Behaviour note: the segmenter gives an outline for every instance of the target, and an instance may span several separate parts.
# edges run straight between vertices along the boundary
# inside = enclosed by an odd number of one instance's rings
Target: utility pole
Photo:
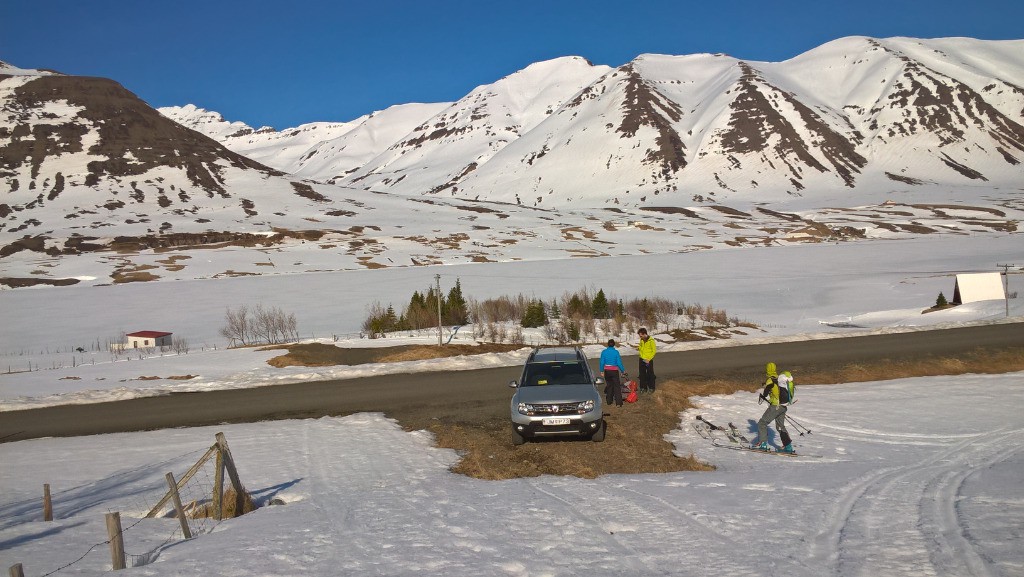
[[[435,274],[436,289],[437,297],[438,326],[438,347],[442,346],[442,316],[440,282],[440,274]]]
[[[1005,269],[1002,274],[1004,278],[1004,288],[1005,312],[1006,317],[1010,316],[1009,315],[1009,308],[1008,273],[1008,269],[1017,265],[1011,264],[998,264],[995,266],[1000,267]]]

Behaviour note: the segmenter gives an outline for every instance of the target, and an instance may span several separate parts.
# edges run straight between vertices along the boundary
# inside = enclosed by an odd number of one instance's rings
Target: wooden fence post
[[[188,524],[188,520],[182,505],[177,485],[174,479],[173,473],[167,472],[166,478],[172,498],[173,505],[177,513],[183,534],[185,539],[191,539],[192,535]]]
[[[44,496],[43,509],[43,520],[48,522],[53,520],[52,502],[49,484],[44,484],[43,487]]]
[[[188,470],[178,482],[178,486],[182,487],[192,478],[213,454],[218,451],[218,447],[214,445]],[[170,491],[147,513],[146,518],[154,518],[160,512],[171,496]]]
[[[217,445],[224,459],[224,464],[233,487],[236,493],[234,516],[237,517],[243,514],[244,510],[245,496],[245,491],[242,485],[225,437],[223,433],[220,432],[216,434]]]
[[[16,564],[11,566],[9,570],[9,577],[24,577],[23,567],[21,563]]]
[[[224,480],[224,460],[222,452],[218,449],[216,457],[216,461],[213,492],[212,497],[212,504],[214,512],[214,518],[218,521],[223,520],[223,502]]]
[[[106,523],[110,546],[113,570],[125,569],[126,565],[122,531],[119,513],[115,512],[106,514]]]

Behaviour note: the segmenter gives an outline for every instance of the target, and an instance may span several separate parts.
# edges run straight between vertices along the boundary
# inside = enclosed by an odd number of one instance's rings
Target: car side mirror
[[[605,383],[604,379],[601,377],[596,377],[594,381],[596,387],[597,386],[604,385]]]
[[[508,383],[508,387],[513,388],[518,388],[518,382],[515,380],[513,380]]]

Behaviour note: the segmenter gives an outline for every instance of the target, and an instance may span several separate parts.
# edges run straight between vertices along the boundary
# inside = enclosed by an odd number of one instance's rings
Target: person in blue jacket
[[[625,375],[625,369],[620,354],[616,348],[616,344],[613,339],[609,339],[606,349],[603,350],[600,356],[599,363],[605,379],[605,387],[604,391],[606,399],[606,404],[610,405],[614,402],[615,406],[623,406],[622,389],[620,375]]]

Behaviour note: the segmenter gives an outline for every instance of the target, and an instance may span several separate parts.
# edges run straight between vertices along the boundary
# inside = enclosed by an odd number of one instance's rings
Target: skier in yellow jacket
[[[775,363],[769,361],[766,365],[766,377],[764,389],[759,398],[759,405],[762,399],[768,401],[768,406],[758,423],[758,437],[752,447],[766,451],[770,451],[767,439],[768,424],[774,420],[783,446],[779,451],[789,453],[794,452],[789,434],[785,426],[787,405],[790,401],[788,387],[785,393],[781,393],[780,386],[787,386],[790,378],[788,370],[785,374],[787,383],[780,385],[780,381]]]
[[[639,363],[638,380],[638,388],[641,393],[648,392],[653,393],[655,390],[654,358],[656,354],[656,342],[649,336],[646,328],[641,327],[638,331],[640,342],[638,345],[638,351],[640,359]]]

